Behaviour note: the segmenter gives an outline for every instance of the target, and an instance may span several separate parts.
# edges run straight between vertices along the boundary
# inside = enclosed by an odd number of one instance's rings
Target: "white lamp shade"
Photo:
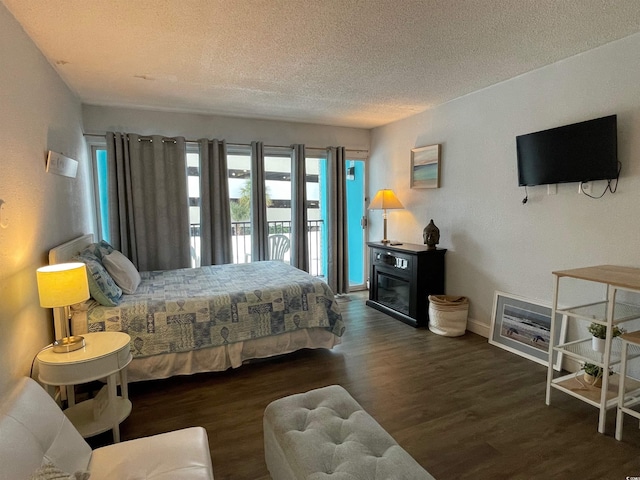
[[[404,207],[391,189],[383,189],[379,190],[369,205],[369,209],[376,210],[399,209],[403,209]]]
[[[89,299],[89,291],[86,267],[85,263],[63,263],[42,267],[37,270],[37,281],[40,301],[40,305],[45,308],[51,308],[69,306]]]

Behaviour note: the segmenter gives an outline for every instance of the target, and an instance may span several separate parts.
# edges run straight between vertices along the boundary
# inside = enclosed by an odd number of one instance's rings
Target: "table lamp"
[[[84,347],[85,343],[83,336],[70,336],[70,305],[85,301],[90,297],[86,267],[85,263],[63,263],[37,268],[37,280],[40,304],[43,308],[56,308],[63,307],[65,314],[65,325],[66,337],[54,340],[53,351],[59,353],[67,353]]]
[[[374,210],[383,210],[383,238],[381,242],[384,244],[391,242],[387,238],[387,209],[403,209],[403,206],[392,190],[388,189],[383,189],[378,191],[369,206],[369,209]]]

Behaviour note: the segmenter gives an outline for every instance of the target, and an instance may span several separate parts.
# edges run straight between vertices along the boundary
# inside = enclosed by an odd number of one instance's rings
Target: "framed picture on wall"
[[[440,184],[440,158],[441,144],[437,144],[415,148],[411,150],[411,173],[410,188],[439,188]]]
[[[551,318],[551,307],[532,302],[526,299],[505,293],[496,291],[494,301],[489,343],[544,365],[548,365],[549,359]],[[564,338],[566,325],[561,314],[557,314],[556,323],[560,328],[556,328],[554,345],[559,345],[559,338]],[[554,369],[560,371],[561,355],[556,351],[554,355]]]

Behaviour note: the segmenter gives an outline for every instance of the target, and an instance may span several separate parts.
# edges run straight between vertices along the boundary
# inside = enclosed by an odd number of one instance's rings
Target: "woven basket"
[[[437,295],[432,295],[428,297],[429,301],[429,322],[428,327],[430,331],[439,335],[448,336],[463,336],[466,330],[469,302],[466,297],[459,296]]]

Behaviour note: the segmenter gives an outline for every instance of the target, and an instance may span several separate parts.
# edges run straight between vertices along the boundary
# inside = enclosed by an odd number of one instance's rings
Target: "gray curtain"
[[[233,263],[233,256],[229,190],[228,185],[227,156],[227,147],[225,141],[201,139],[199,143],[200,147],[200,175],[201,219],[200,234],[201,238],[200,265],[204,266]]]
[[[291,174],[292,188],[291,217],[292,217],[291,252],[291,264],[301,270],[309,272],[308,245],[307,205],[306,186],[306,171],[305,148],[305,144],[297,144],[292,146],[292,176]]]
[[[129,257],[139,270],[144,271],[184,268],[190,266],[189,220],[185,144],[184,138],[142,137],[136,134],[126,134],[107,132],[109,206],[111,239],[113,246]]]
[[[266,177],[264,161],[264,148],[263,143],[255,141],[251,143],[251,207],[252,243],[252,261],[269,260],[268,235],[267,210],[266,190],[265,185]]]
[[[328,258],[328,284],[335,294],[349,293],[348,255],[348,247],[346,213],[346,175],[345,152],[344,147],[329,147],[327,151],[328,181]]]

